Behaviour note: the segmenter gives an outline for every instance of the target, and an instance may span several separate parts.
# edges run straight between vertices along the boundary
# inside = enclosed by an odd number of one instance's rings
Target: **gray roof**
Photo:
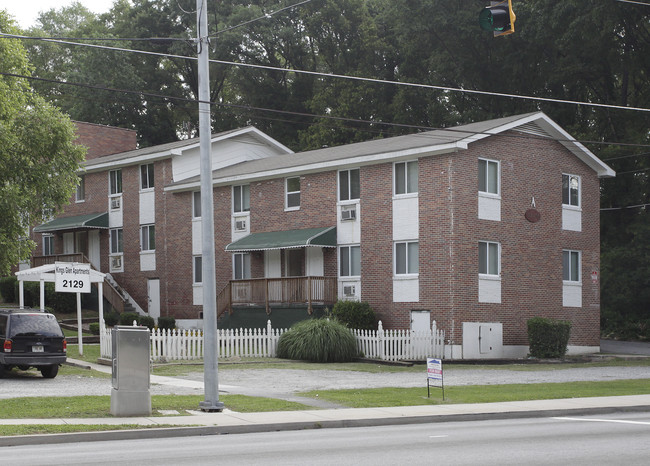
[[[385,154],[405,154],[420,150],[425,151],[430,149],[433,154],[439,149],[450,152],[456,150],[456,144],[469,138],[474,138],[478,135],[487,136],[493,130],[539,113],[532,113],[467,124],[451,128],[423,132],[332,147],[329,147],[291,154],[285,154],[247,162],[218,169],[213,174],[213,179],[217,182],[227,183],[234,179],[249,179],[264,177],[265,173],[275,172],[294,168],[308,172],[310,165],[334,164],[345,161],[347,165],[354,164],[364,157]],[[170,188],[193,185],[199,182],[200,177],[196,176],[171,185]]]
[[[83,165],[87,170],[97,165],[103,165],[107,163],[125,161],[132,159],[140,158],[144,156],[158,154],[162,157],[168,156],[175,150],[200,144],[200,138],[196,137],[190,139],[172,142],[168,143],[120,153],[103,156],[86,161]],[[239,132],[247,128],[239,128],[210,135],[212,139],[217,138],[221,138],[233,133]]]

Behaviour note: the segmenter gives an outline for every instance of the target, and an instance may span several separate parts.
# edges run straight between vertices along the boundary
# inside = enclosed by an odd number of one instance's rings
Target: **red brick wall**
[[[77,129],[76,133],[78,137],[76,143],[87,147],[87,152],[86,159],[89,160],[106,155],[114,154],[133,150],[137,149],[137,132],[133,130],[81,122],[74,122]]]

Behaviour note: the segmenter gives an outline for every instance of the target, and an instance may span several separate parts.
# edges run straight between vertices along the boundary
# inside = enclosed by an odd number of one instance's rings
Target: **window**
[[[578,207],[580,206],[580,179],[577,175],[572,175],[562,174],[562,204],[567,205]]]
[[[417,274],[419,271],[419,244],[416,240],[412,242],[399,242],[395,243],[395,271],[396,275],[411,274]]]
[[[141,189],[143,190],[147,189],[154,188],[154,163],[149,163],[151,164],[141,165],[140,167]]]
[[[570,250],[563,250],[563,280],[573,282],[580,282],[580,270],[581,266],[580,261],[580,251]]]
[[[109,172],[109,183],[110,187],[109,189],[110,195],[122,194],[122,181],[121,170],[113,170]]]
[[[194,284],[198,284],[202,283],[202,256],[198,255],[200,256],[193,256],[193,282]]]
[[[351,170],[339,171],[339,200],[342,201],[360,199],[360,186],[359,169],[355,169]]]
[[[248,212],[250,211],[250,185],[242,185],[240,186],[233,186],[233,210],[235,213]]]
[[[201,195],[200,191],[196,191],[192,193],[192,214],[193,218],[201,218]]]
[[[360,246],[343,246],[339,248],[340,254],[340,277],[361,276],[360,266],[361,268],[360,255]]]
[[[80,175],[79,177],[78,184],[76,188],[75,198],[76,202],[81,202],[85,200],[85,175]]]
[[[498,195],[499,193],[499,162],[497,161],[482,159],[478,159],[478,190],[480,192]]]
[[[246,253],[237,253],[233,255],[234,267],[234,280],[248,279],[251,277],[250,266],[250,254]]]
[[[286,209],[300,209],[300,177],[286,178]]]
[[[499,243],[483,241],[479,241],[479,274],[498,276],[500,273],[500,247]]]
[[[407,162],[395,163],[394,167],[394,185],[395,195],[418,193],[418,162],[416,161]]]
[[[116,229],[110,229],[110,254],[118,254],[123,252],[123,230],[120,228]]]
[[[54,253],[54,236],[52,235],[43,235],[43,255],[47,256],[55,254]]]
[[[155,251],[155,225],[146,225],[141,227],[141,251]]]

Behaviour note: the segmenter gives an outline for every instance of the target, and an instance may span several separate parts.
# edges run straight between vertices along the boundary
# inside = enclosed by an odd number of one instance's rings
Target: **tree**
[[[26,79],[10,75],[27,76],[31,74],[31,67],[25,50],[19,40],[2,38],[0,42],[0,119],[0,220],[0,275],[6,275],[18,262],[30,258],[34,243],[26,238],[29,226],[42,221],[45,213],[55,212],[67,204],[78,182],[77,171],[85,156],[85,148],[74,144],[75,128],[69,118],[32,91]],[[0,10],[0,29],[12,33],[19,32],[4,10]]]

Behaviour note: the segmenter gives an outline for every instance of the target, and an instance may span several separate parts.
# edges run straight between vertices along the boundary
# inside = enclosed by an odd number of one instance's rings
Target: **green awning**
[[[336,226],[331,227],[306,229],[257,233],[251,234],[226,246],[225,250],[231,252],[236,252],[255,251],[306,247],[336,247]]]
[[[67,217],[60,217],[38,226],[34,228],[34,232],[49,232],[84,228],[99,229],[108,229],[108,213],[104,212],[105,213],[98,213]]]

